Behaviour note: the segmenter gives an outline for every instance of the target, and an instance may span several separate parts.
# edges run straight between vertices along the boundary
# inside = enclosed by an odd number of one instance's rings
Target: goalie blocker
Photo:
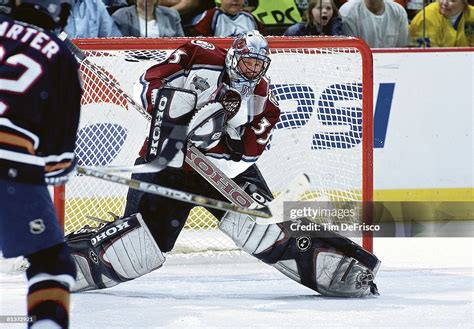
[[[164,86],[154,91],[156,95],[153,99],[153,110],[145,158],[148,163],[160,156],[165,158],[168,166],[180,167],[184,160],[184,144],[187,138],[188,125],[197,102],[197,94],[191,91],[179,88],[168,86]]]
[[[211,100],[202,105],[196,110],[198,100],[195,92],[185,89],[165,85],[153,91],[153,109],[145,157],[146,162],[152,162],[158,157],[163,158],[168,166],[178,168],[182,167],[185,157],[185,143],[189,142],[201,149],[209,149],[217,145],[221,138],[228,120],[234,116],[240,106],[241,100],[239,92],[221,83],[211,95]]]

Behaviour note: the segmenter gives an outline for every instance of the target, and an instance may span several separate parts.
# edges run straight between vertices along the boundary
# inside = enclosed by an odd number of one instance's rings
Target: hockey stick
[[[205,162],[206,158],[196,147],[190,146],[186,155],[188,164],[203,177],[231,202],[238,206],[255,209],[261,206],[238,185],[231,179],[224,180],[225,174],[211,162]],[[284,202],[293,201],[298,201],[300,195],[310,190],[310,182],[309,177],[305,174],[301,174],[291,181],[285,190],[268,204],[266,206],[272,215],[272,217],[257,217],[256,222],[261,225],[280,223],[289,220],[284,218],[283,210]]]
[[[201,175],[215,188],[219,191],[230,201],[243,207],[248,207],[254,202],[252,198],[236,184],[219,170],[197,149],[189,147],[185,159],[185,161]],[[126,92],[116,83],[109,78],[103,71],[104,70],[87,59],[87,55],[80,49],[68,38],[66,33],[62,32],[59,37],[76,57],[80,60],[82,64],[92,71],[106,84],[125,97],[129,104],[143,116],[146,120],[151,121],[151,115]],[[95,170],[109,173],[114,172],[135,172],[135,165],[130,167],[110,167],[105,169],[94,168]],[[200,168],[201,165],[206,168],[214,168],[213,171],[219,174],[219,180],[212,179],[206,171]],[[192,162],[195,158],[192,154],[196,154],[198,158],[198,166]],[[232,185],[232,189],[225,188]],[[160,159],[158,157],[156,161]]]
[[[203,177],[225,197],[235,205],[243,207],[256,207],[260,206],[241,188],[234,181],[230,179],[208,160],[198,149],[193,146],[189,146],[186,154],[185,161]],[[130,105],[149,121],[151,121],[151,115],[126,92],[116,83],[107,76],[100,67],[88,60],[86,54],[69,40],[63,31],[60,35],[60,39],[64,41],[70,50],[81,62],[84,65],[97,74],[98,78],[122,95],[126,98]],[[94,169],[97,172],[101,171],[104,175],[113,172],[137,172],[143,169],[136,166],[130,167],[122,167]],[[159,164],[160,158],[156,158],[157,166],[154,167],[147,164],[139,166],[146,166],[152,170],[147,172],[159,171],[163,163]],[[212,172],[207,172],[210,168]]]
[[[236,205],[247,208],[252,206],[255,202],[242,188],[231,179],[228,178],[220,169],[207,159],[203,153],[191,144],[188,148],[186,156],[186,163],[188,164],[205,179],[225,197],[231,202]]]
[[[104,69],[88,60],[87,55],[80,49],[68,38],[66,33],[63,30],[58,36],[59,39],[62,40],[74,56],[76,56],[79,61],[91,71],[97,75],[103,82],[110,86],[123,96],[134,108],[136,110],[149,121],[151,121],[151,117],[149,113],[139,104],[126,92],[114,81],[109,78],[104,72]]]
[[[210,198],[166,187],[151,183],[130,179],[91,168],[78,167],[76,172],[107,181],[125,185],[133,189],[139,190],[144,192],[166,197],[180,201],[192,203],[200,206],[213,208],[224,211],[230,211],[245,214],[252,216],[268,218],[271,217],[271,213],[264,208],[262,209],[254,209],[244,208],[233,204]]]
[[[170,139],[175,143],[168,143],[159,155],[152,161],[144,164],[132,166],[121,166],[102,168],[96,168],[94,169],[109,173],[117,172],[138,173],[149,173],[158,172],[164,169],[167,165],[184,146],[187,131],[181,127],[176,127],[172,132]],[[100,79],[119,93],[144,117],[149,121],[151,121],[151,115],[144,109],[114,81],[112,80],[105,74],[103,69],[87,59],[87,55],[81,50],[68,38],[66,32],[61,32],[58,36],[59,39],[63,41],[72,54],[85,66],[92,72],[96,74]]]
[[[291,181],[285,190],[267,205],[267,206],[272,214],[272,218],[261,218],[257,217],[256,222],[261,225],[265,225],[279,223],[284,222],[290,220],[284,217],[284,203],[292,201],[298,201],[300,196],[306,192],[310,191],[310,182],[309,177],[305,174],[301,174]]]

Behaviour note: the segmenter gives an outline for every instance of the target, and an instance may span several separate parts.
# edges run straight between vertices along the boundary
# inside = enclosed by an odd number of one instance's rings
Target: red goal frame
[[[270,48],[278,48],[282,49],[289,48],[353,48],[358,50],[362,59],[362,73],[363,95],[362,103],[364,114],[369,110],[370,115],[363,115],[362,127],[363,131],[362,142],[362,198],[364,203],[365,223],[370,224],[372,219],[373,183],[373,65],[372,52],[365,42],[357,38],[347,37],[274,37],[267,37]],[[95,38],[93,39],[76,39],[72,41],[83,50],[145,50],[174,49],[191,39],[189,38]],[[64,226],[65,204],[65,186],[54,187],[54,203],[61,225]],[[232,42],[233,38],[201,38],[221,47],[228,48]],[[369,251],[373,251],[373,236],[371,232],[365,232],[362,239],[363,247]]]

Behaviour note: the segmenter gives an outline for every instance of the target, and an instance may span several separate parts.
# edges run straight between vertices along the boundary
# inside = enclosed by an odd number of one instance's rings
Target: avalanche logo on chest
[[[210,88],[210,86],[206,79],[196,75],[192,80],[191,85],[193,85],[195,90],[198,90],[202,92]]]

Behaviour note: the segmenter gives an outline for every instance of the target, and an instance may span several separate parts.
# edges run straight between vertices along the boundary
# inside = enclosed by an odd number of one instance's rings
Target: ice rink
[[[325,298],[287,278],[269,266],[242,255],[200,256],[169,256],[163,268],[136,280],[106,290],[76,294],[72,296],[71,328],[298,328],[444,328],[473,327],[474,300],[473,253],[473,238],[379,238],[375,240],[375,252],[383,262],[376,280],[381,296],[362,299],[347,299]],[[2,274],[0,282],[1,300],[0,315],[25,315],[26,284],[22,275]],[[1,328],[23,328],[25,325],[0,323]]]

